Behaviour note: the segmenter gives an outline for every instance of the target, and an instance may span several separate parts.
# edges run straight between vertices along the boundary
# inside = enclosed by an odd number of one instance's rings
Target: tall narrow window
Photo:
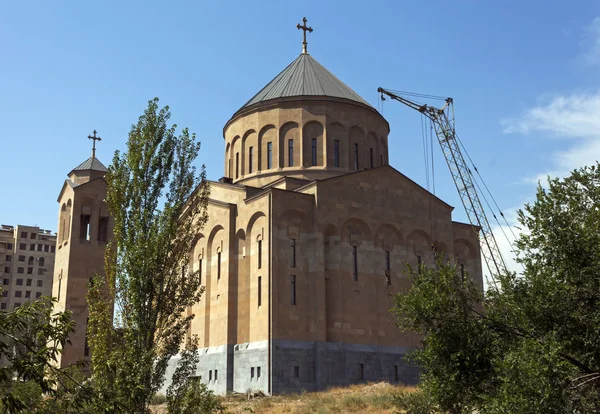
[[[262,240],[258,240],[257,253],[257,265],[258,269],[261,269],[262,265]]]
[[[359,380],[363,380],[364,378],[364,364],[360,363],[358,369],[358,378]]]
[[[228,176],[231,178],[233,178],[232,166],[232,162],[231,157],[228,161]]]
[[[80,239],[83,240],[90,240],[90,222],[91,216],[88,214],[82,214],[80,220]]]
[[[258,276],[258,307],[260,307],[262,303],[262,277],[260,276]]]
[[[291,287],[291,303],[292,305],[296,305],[296,277],[295,275],[291,275],[290,279]]]
[[[294,366],[294,378],[299,378],[299,373],[300,367],[298,366]]]
[[[39,258],[39,265],[40,267],[44,267],[45,265],[45,259],[46,258],[43,257]]]
[[[239,152],[236,152],[236,161],[235,172],[236,180],[239,176]]]
[[[388,285],[391,285],[391,272],[390,257],[390,253],[389,251],[385,251],[385,267],[386,281]]]
[[[340,141],[338,140],[334,140],[334,167],[340,167]]]
[[[316,166],[317,164],[317,139],[315,138],[314,137],[311,141],[311,164],[312,166]]]
[[[261,366],[257,367],[257,379],[260,378],[261,374],[261,367],[259,367]]]
[[[398,371],[398,365],[394,365],[393,368],[393,378],[394,382],[397,382],[399,380]]]
[[[384,165],[383,160],[383,154],[381,154],[380,157],[380,166],[383,166]]]
[[[200,257],[199,262],[199,283],[202,284],[202,260]]]
[[[255,378],[254,377],[254,367],[251,367],[250,374],[251,372],[251,379]]]
[[[294,148],[293,150],[294,143],[293,139],[289,139],[291,140],[288,140],[288,166],[290,166],[290,167],[294,165],[293,154],[294,156]]]
[[[354,145],[354,169],[357,170],[359,169],[359,160],[358,145],[356,142]]]
[[[212,381],[212,370],[209,370],[209,382]]]
[[[422,259],[420,255],[417,255],[417,261],[418,269],[418,273],[421,274],[422,264]]]
[[[354,246],[351,248],[353,249],[352,253],[353,267],[353,280],[356,281],[358,280],[358,263],[357,252],[357,248],[358,247]]]
[[[98,224],[98,241],[105,242],[107,242],[108,226],[108,217],[100,217]]]
[[[248,173],[252,173],[253,167],[253,148],[251,145],[249,148],[249,162]]]
[[[61,268],[58,280],[59,281],[58,285],[58,289],[57,300],[60,301],[61,290],[62,274],[62,270]]]
[[[217,382],[218,378],[218,370],[215,370],[214,373],[214,379],[215,383]]]
[[[370,168],[373,168],[374,166],[374,160],[373,156],[374,156],[373,148],[370,148]]]
[[[461,263],[460,266],[460,271],[461,279],[464,283],[465,277],[465,273],[464,264]]]
[[[272,142],[268,142],[267,145],[267,169],[271,169],[272,167]]]
[[[33,266],[34,260],[33,256],[30,256],[28,260],[28,264],[29,266]]]
[[[291,249],[290,266],[293,268],[297,267],[296,266],[296,239],[292,238],[291,241]]]
[[[220,250],[217,254],[217,279],[220,280],[221,274],[221,254]]]

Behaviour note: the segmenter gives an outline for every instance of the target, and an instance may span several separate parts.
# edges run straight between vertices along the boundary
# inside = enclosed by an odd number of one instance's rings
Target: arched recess
[[[367,152],[367,160],[368,164],[364,167],[373,168],[379,166],[380,162],[380,145],[379,140],[374,132],[370,131],[367,135],[367,143],[368,147]]]
[[[206,251],[205,251],[207,263],[207,277],[206,284],[208,285],[217,281],[219,275],[222,277],[226,268],[228,252],[224,243],[225,232],[223,226],[217,224],[211,231],[208,238]],[[220,262],[217,251],[221,252]]]
[[[241,169],[242,157],[241,151],[242,149],[241,140],[240,136],[235,136],[231,143],[231,152],[230,154],[232,162],[231,161],[232,167],[232,174],[231,179],[239,179],[243,173]]]
[[[466,239],[460,238],[455,240],[454,241],[454,254],[458,257],[459,261],[463,259],[474,259],[477,257],[478,251],[472,243]]]
[[[365,144],[365,134],[363,130],[358,126],[352,126],[349,131],[348,138],[349,146],[349,150],[348,165],[351,170],[358,170],[366,167],[365,160],[365,152],[368,151]]]
[[[66,203],[63,203],[61,207],[59,222],[60,227],[59,230],[59,243],[62,243],[65,239],[66,241],[66,233],[67,211],[67,207]]]
[[[95,228],[92,223],[92,215],[95,205],[95,200],[91,197],[83,197],[80,202],[79,221],[78,232],[79,230],[79,240],[92,240],[92,232]]]
[[[370,228],[367,223],[362,220],[358,218],[348,218],[344,223],[342,227],[342,239],[347,240],[354,245],[372,240],[372,233]]]
[[[328,125],[327,128],[327,166],[337,168],[348,168],[348,141],[346,138],[345,130],[342,124],[336,122]],[[337,155],[336,152],[336,141],[337,143]],[[335,164],[337,159],[337,165]]]
[[[310,121],[304,125],[302,134],[304,166],[306,167],[317,166],[324,166],[324,159],[323,134],[324,130],[322,124],[316,121]]]
[[[407,243],[408,250],[417,256],[421,256],[423,258],[428,258],[431,256],[433,256],[431,248],[432,240],[431,236],[426,232],[419,229],[415,229],[408,234],[406,239]]]
[[[260,150],[260,159],[259,170],[265,170],[276,168],[279,164],[279,148],[277,136],[277,131],[274,125],[269,124],[263,127],[258,134],[258,138]],[[269,143],[271,145],[271,149],[269,152]],[[269,166],[269,157],[271,158]]]
[[[246,253],[246,244],[247,246],[246,238],[246,234],[244,230],[245,229],[238,229],[236,233],[237,254],[242,257],[245,257]]]
[[[231,143],[228,142],[226,145],[225,158],[225,172],[224,176],[232,178],[231,161],[231,156],[230,152],[231,148]]]
[[[300,134],[298,124],[294,122],[288,122],[281,126],[279,133],[279,146],[280,148],[279,153],[280,157],[279,162],[279,167],[288,167],[293,166],[297,167],[301,166],[301,149]]]
[[[204,268],[206,261],[205,262],[206,249],[206,237],[201,233],[196,236],[192,244],[192,248],[190,260],[191,268],[194,272],[199,270],[203,271],[205,269],[200,269],[201,263]],[[204,280],[201,281],[204,283]]]
[[[243,137],[242,142],[242,170],[244,175],[246,174],[255,173],[258,169],[258,154],[258,136],[255,130],[251,129],[246,132]]]
[[[387,250],[392,250],[396,247],[404,244],[404,239],[400,231],[394,226],[390,224],[383,224],[378,227],[375,233],[374,239],[374,243],[376,247],[381,248]]]

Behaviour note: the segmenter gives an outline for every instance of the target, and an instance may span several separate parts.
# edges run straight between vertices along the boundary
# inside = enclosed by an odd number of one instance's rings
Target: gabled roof
[[[236,112],[236,114],[251,106],[263,102],[275,99],[289,97],[303,97],[312,96],[331,97],[345,99],[365,105],[373,109],[366,101],[329,71],[307,53],[302,53],[271,81],[252,98]]]
[[[91,170],[103,172],[108,172],[108,170],[96,157],[92,156],[82,163],[73,169],[72,171],[76,171]]]

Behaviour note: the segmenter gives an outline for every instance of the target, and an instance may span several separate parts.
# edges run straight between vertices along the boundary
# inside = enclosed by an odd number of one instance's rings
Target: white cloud
[[[588,46],[587,47],[587,52],[582,55],[583,59],[585,63],[592,65],[600,65],[600,17],[596,17],[592,23],[584,29],[585,36],[584,45]]]
[[[544,180],[547,175],[563,177],[574,169],[595,163],[600,155],[600,91],[593,93],[575,93],[564,96],[560,95],[542,99],[538,105],[526,110],[518,117],[501,121],[504,128],[504,133],[516,133],[527,134],[535,132],[547,133],[550,139],[564,141],[568,147],[564,150],[553,154],[551,160],[551,167],[542,172],[531,181]]]

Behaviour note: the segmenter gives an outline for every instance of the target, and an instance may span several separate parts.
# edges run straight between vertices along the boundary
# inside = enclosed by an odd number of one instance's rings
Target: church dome
[[[302,53],[270,82],[236,112],[232,118],[263,103],[284,98],[302,98],[309,99],[313,97],[323,98],[324,97],[341,99],[366,106],[374,110],[364,99],[323,66],[308,53]]]

